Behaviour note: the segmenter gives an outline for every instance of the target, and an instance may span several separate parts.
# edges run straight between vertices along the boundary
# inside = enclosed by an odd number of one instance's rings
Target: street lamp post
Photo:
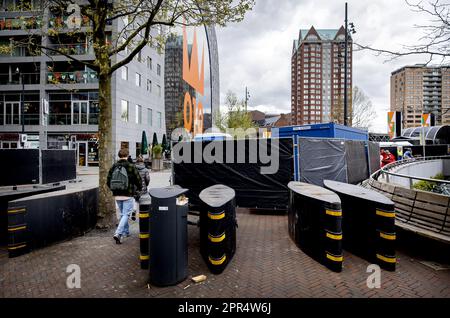
[[[344,126],[347,126],[347,66],[348,48],[347,50],[348,44],[348,28],[347,7],[347,1],[345,4],[345,47],[344,60],[345,58],[344,65]]]
[[[23,75],[20,71],[18,67],[16,69],[16,74],[18,74],[22,85],[21,100],[20,111],[21,109],[21,118],[22,130],[22,134],[26,133],[25,132],[24,117],[24,89],[25,91]],[[21,141],[22,148],[24,147],[24,143]]]

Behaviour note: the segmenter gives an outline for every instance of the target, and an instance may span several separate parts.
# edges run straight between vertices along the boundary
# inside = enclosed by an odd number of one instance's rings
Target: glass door
[[[78,165],[81,166],[87,166],[87,142],[79,142],[78,145]]]
[[[88,124],[88,102],[84,101],[73,101],[72,104],[72,111],[71,109],[72,117],[72,125],[76,125],[83,124],[81,125]]]
[[[21,123],[20,118],[21,120],[20,107],[20,102],[5,102],[5,124],[9,125],[13,124],[14,125],[18,125]]]

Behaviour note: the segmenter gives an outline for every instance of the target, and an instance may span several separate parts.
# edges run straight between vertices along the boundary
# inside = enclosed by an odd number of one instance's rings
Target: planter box
[[[155,157],[152,161],[152,170],[155,171],[163,170],[163,159],[155,159]]]

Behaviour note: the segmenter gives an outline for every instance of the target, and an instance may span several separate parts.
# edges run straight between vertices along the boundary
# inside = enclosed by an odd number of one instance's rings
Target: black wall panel
[[[0,186],[31,184],[39,183],[39,149],[0,149],[0,165],[1,169],[0,178]]]
[[[74,150],[42,150],[42,158],[43,170],[42,174],[43,179],[42,184],[58,182],[67,180],[76,179],[76,154]]]

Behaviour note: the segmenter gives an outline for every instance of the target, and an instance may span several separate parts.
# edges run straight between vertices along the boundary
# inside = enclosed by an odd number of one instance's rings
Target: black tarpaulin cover
[[[272,139],[258,139],[215,141],[182,142],[180,146],[191,149],[190,162],[173,162],[173,169],[174,178],[173,182],[189,190],[190,203],[199,204],[198,194],[204,189],[215,184],[223,184],[235,190],[236,194],[236,204],[241,207],[256,208],[273,208],[286,209],[288,202],[288,192],[287,185],[293,176],[293,147],[291,138],[279,138],[274,143]],[[270,163],[263,163],[259,154],[261,148],[263,150],[266,141],[269,155],[278,151],[278,170],[272,174],[261,174],[261,167],[269,167]],[[213,162],[208,164],[202,157],[206,146],[208,151],[215,146],[223,148],[222,163]],[[194,157],[200,158],[199,163],[194,163]],[[175,144],[172,155],[176,156]],[[185,155],[184,150],[180,154]]]
[[[345,140],[345,151],[347,170],[347,179],[348,183],[355,184],[361,182],[369,178],[368,166],[368,162],[367,158],[365,142],[364,141],[350,140]]]
[[[380,163],[380,150],[379,143],[373,142],[368,142],[368,148],[369,166],[369,170],[370,174],[374,173],[375,172],[381,168]]]
[[[323,179],[330,179],[345,182],[347,182],[347,170],[345,154],[345,140],[335,139],[299,138],[300,181],[320,186],[323,186]]]

